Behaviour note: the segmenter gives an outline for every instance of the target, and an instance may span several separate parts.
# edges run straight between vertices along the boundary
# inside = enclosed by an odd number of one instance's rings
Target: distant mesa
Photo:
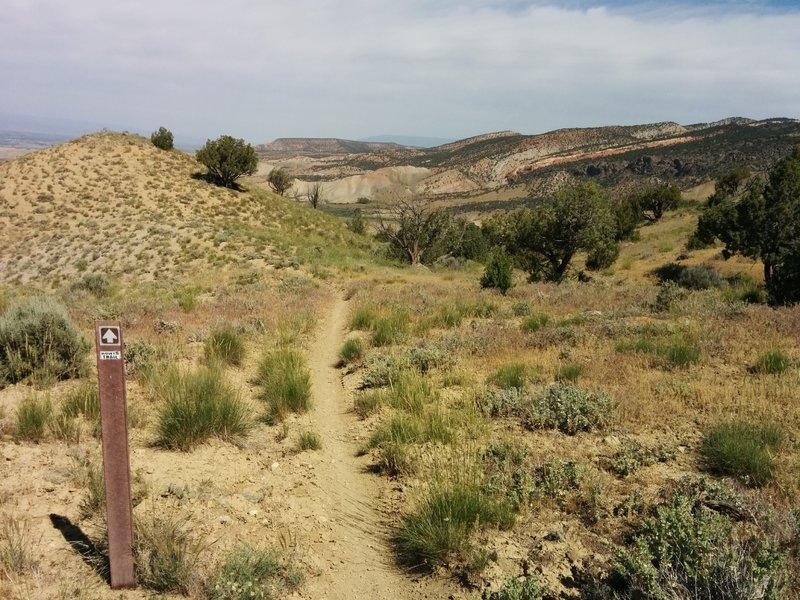
[[[395,143],[404,146],[415,148],[431,148],[451,143],[457,140],[450,138],[444,138],[421,136],[415,136],[388,134],[383,134],[364,138],[359,141],[370,142]]]
[[[268,144],[260,144],[255,146],[257,152],[261,154],[273,155],[278,154],[292,154],[315,155],[376,153],[406,148],[398,143],[374,142],[369,142],[331,138],[279,138]]]

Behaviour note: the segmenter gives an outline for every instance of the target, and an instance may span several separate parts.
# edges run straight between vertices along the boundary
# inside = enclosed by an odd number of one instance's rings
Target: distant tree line
[[[446,255],[482,261],[489,259],[496,276],[483,279],[486,286],[508,289],[508,278],[500,272],[507,271],[515,265],[526,270],[531,279],[559,282],[564,279],[576,254],[584,251],[587,255],[586,267],[591,270],[603,269],[613,264],[619,253],[619,241],[635,236],[637,227],[645,221],[657,221],[668,210],[676,207],[681,192],[673,186],[654,186],[618,202],[595,183],[590,182],[559,190],[550,201],[492,217],[480,227],[432,206],[428,201],[416,196],[393,201],[392,209],[377,218],[378,238],[387,243],[391,254],[411,265],[432,263]]]

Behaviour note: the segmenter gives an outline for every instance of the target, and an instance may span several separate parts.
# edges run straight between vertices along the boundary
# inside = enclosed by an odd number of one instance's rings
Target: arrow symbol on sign
[[[101,338],[103,342],[110,345],[116,343],[118,339],[117,335],[116,335],[112,329],[107,329]]]

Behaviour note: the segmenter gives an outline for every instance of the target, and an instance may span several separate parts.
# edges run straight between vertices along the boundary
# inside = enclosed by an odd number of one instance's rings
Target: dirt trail
[[[308,498],[315,514],[308,516],[327,526],[309,548],[317,558],[320,574],[309,579],[302,593],[303,597],[334,600],[349,600],[357,598],[395,600],[430,597],[447,597],[448,593],[438,588],[440,583],[427,578],[414,580],[395,566],[389,543],[389,532],[385,517],[377,508],[380,504],[381,481],[365,471],[366,461],[356,457],[356,416],[347,410],[350,405],[335,364],[343,340],[347,315],[347,302],[338,297],[332,305],[326,319],[322,322],[309,353],[314,406],[310,415],[321,438],[323,447],[315,461]]]

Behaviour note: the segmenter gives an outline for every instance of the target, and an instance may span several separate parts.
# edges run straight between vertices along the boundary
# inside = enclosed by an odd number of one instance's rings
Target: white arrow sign
[[[119,345],[119,330],[115,327],[101,327],[100,333],[100,337],[101,341],[104,345]]]

